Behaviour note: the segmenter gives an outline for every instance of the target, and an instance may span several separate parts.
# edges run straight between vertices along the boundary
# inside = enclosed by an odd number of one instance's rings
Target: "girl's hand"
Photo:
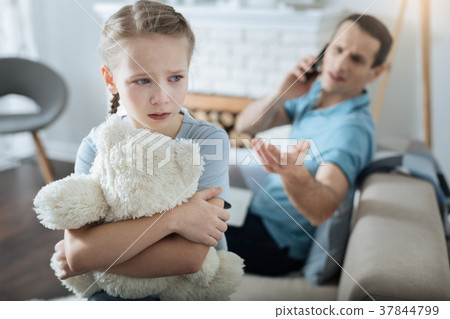
[[[185,238],[191,241],[209,246],[216,246],[227,229],[226,221],[230,218],[230,214],[223,209],[223,200],[218,198],[214,198],[222,192],[222,188],[209,188],[198,192],[186,203],[173,209],[169,214],[173,217],[175,232]]]
[[[56,244],[54,248],[56,253],[56,258],[59,262],[62,273],[58,278],[62,280],[67,279],[74,276],[80,275],[83,273],[73,271],[69,266],[66,258],[65,247],[65,242],[66,241],[62,240]]]

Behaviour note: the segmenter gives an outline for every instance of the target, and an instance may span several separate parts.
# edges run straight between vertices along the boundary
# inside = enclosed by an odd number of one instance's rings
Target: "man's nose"
[[[346,54],[340,54],[335,58],[334,65],[335,71],[345,71],[347,70],[350,58],[350,56]]]

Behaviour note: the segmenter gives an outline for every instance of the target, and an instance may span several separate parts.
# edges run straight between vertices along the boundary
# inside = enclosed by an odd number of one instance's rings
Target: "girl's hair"
[[[189,62],[192,56],[195,44],[195,37],[187,20],[170,6],[157,2],[145,0],[140,0],[131,5],[125,6],[110,17],[105,24],[100,39],[99,45],[102,56],[110,71],[117,65],[117,58],[122,49],[120,45],[123,39],[135,36],[148,35],[153,33],[176,37],[186,37],[188,46],[188,54]],[[120,98],[117,92],[111,101],[111,114],[116,113]]]

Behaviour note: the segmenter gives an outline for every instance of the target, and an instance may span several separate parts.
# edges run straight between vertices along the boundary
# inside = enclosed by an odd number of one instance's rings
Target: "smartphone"
[[[318,55],[317,57],[317,61],[313,64],[311,65],[311,69],[308,71],[313,71],[311,72],[305,73],[305,75],[308,82],[312,77],[313,77],[319,73],[323,58],[324,55],[328,46],[328,44],[325,45],[325,46]]]

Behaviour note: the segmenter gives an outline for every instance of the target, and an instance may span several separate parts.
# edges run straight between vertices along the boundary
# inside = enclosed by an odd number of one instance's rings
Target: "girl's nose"
[[[157,104],[161,105],[170,102],[170,95],[167,91],[166,89],[159,85],[157,85],[152,93],[151,99],[151,103],[153,104]]]

